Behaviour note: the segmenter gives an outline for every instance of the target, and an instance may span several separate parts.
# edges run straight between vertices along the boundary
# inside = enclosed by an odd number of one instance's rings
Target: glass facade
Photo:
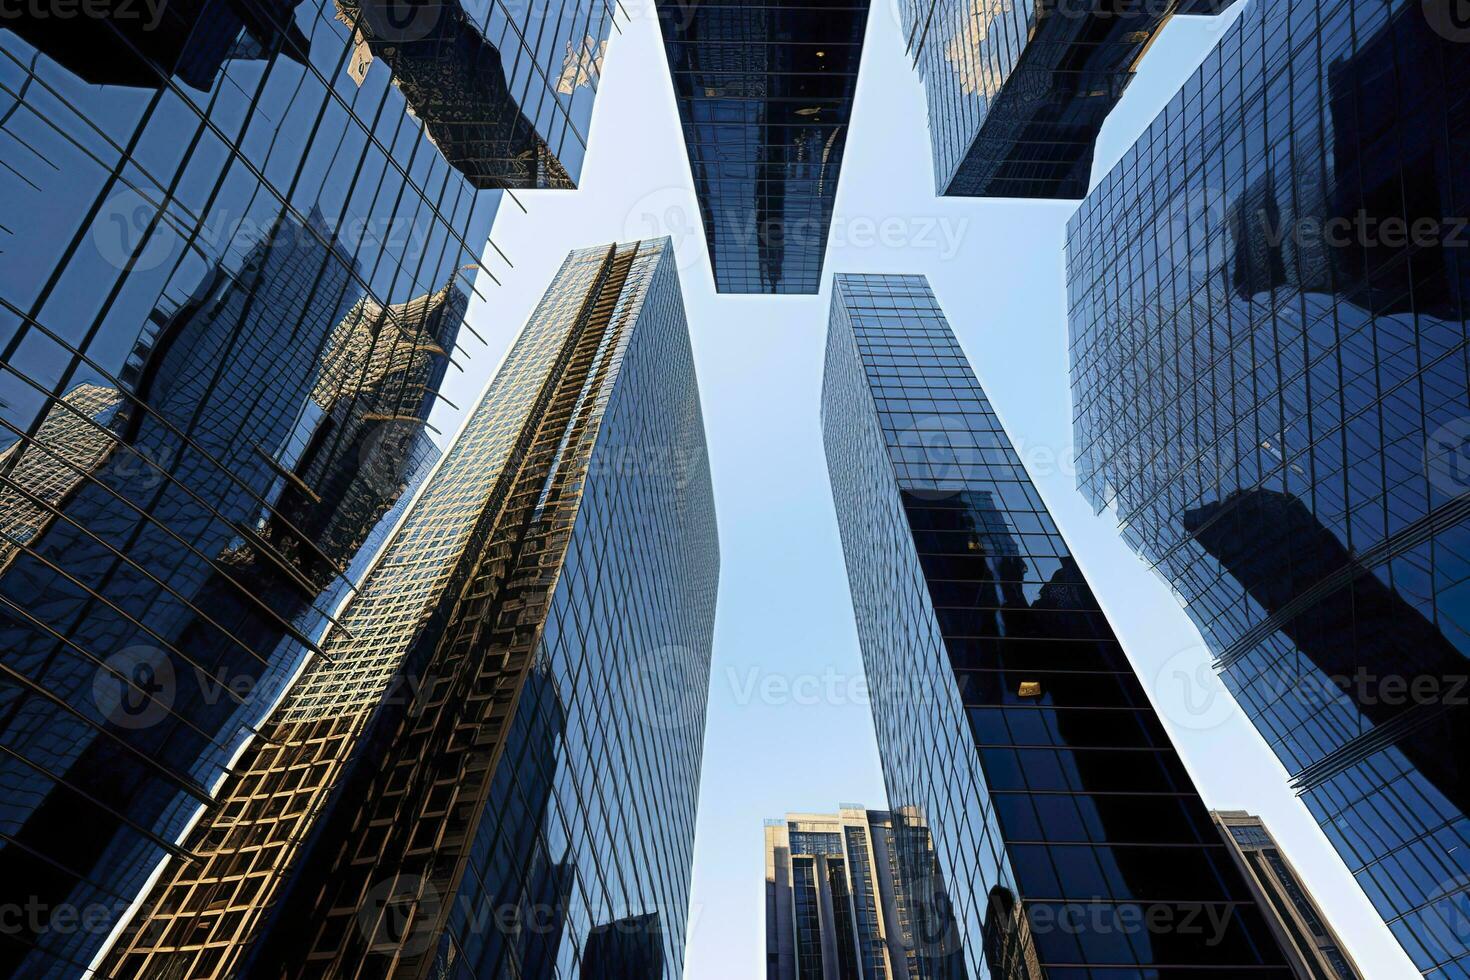
[[[183,846],[194,859],[172,859],[102,964],[118,976],[226,977],[266,968],[279,976],[407,976],[445,978],[657,976],[633,968],[646,962],[681,976],[719,551],[701,415],[678,278],[666,240],[576,251],[569,256],[479,405],[311,662],[266,721]]]
[[[1145,3],[1106,4],[1071,0],[898,0],[905,36],[927,95],[937,193],[954,196],[1079,199],[1087,195],[1097,134],[1132,79],[1136,65],[1163,26],[1176,14],[1218,14],[1235,0],[1151,0]]]
[[[920,894],[948,881],[949,916],[915,926],[916,976],[1064,980],[1193,980],[1209,969],[1233,977],[1288,979],[1292,973],[1081,572],[1016,455],[923,276],[836,276],[822,402],[827,456],[890,804],[923,839],[899,850],[901,870]]]
[[[657,6],[717,291],[727,293],[817,294],[857,79],[868,10],[867,0],[803,0],[769,5],[747,0],[690,3],[679,0],[658,0]]]
[[[292,671],[320,654],[319,636],[437,452],[426,425],[449,363],[463,364],[477,345],[460,331],[500,195],[493,187],[566,186],[578,172],[609,13],[594,0],[519,6],[469,0],[402,10],[286,0],[186,0],[64,15],[43,5],[17,10],[0,25],[0,251],[0,780],[0,903],[40,911],[0,934],[0,972],[29,976],[76,975],[87,965],[184,829]]]
[[[1291,782],[1400,942],[1426,977],[1470,977],[1470,790],[1463,759],[1470,735],[1466,656],[1470,651],[1470,473],[1464,463],[1470,395],[1466,348],[1470,182],[1470,60],[1448,4],[1379,0],[1252,3],[1156,121],[1084,203],[1068,229],[1070,328],[1079,482],[1098,509],[1115,509],[1129,544],[1171,583],[1214,653],[1227,686],[1291,775]]]

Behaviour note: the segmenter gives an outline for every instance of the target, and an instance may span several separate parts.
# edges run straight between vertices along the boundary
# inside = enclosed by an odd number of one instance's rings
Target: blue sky
[[[628,15],[609,48],[580,191],[523,193],[502,202],[493,237],[515,268],[491,253],[487,261],[503,284],[481,283],[471,322],[491,344],[445,387],[454,403],[468,407],[570,248],[668,234],[675,239],[703,400],[721,533],[722,578],[712,671],[687,966],[690,980],[755,980],[764,974],[762,819],[793,811],[829,811],[846,802],[882,808],[885,800],[818,426],[821,362],[832,271],[926,273],[1013,440],[1079,559],[1211,806],[1261,813],[1313,887],[1362,968],[1373,980],[1417,975],[1302,806],[1286,789],[1286,774],[1209,671],[1207,652],[1168,589],[1124,547],[1110,518],[1094,516],[1074,485],[1066,348],[1063,230],[1074,204],[935,199],[922,90],[902,51],[895,0],[874,0],[822,295],[810,298],[717,296],[713,289],[652,0],[624,0]],[[1146,58],[1143,71],[1104,131],[1096,174],[1104,173],[1155,116],[1218,37],[1226,18],[1177,18]],[[454,418],[435,420],[452,433]]]

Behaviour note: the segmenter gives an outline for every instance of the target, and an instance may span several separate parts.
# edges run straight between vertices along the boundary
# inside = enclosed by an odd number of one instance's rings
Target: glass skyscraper
[[[666,240],[575,251],[568,257],[477,408],[312,659],[244,753],[101,965],[115,976],[229,977],[263,969],[282,977],[556,978],[681,975],[719,558],[703,424],[677,271]]]
[[[658,11],[717,291],[727,293],[817,294],[856,86],[869,5],[867,0],[803,0],[772,5],[743,0],[689,3],[684,0],[657,0]]]
[[[0,934],[0,974],[77,976],[179,838],[199,805],[217,813],[213,785],[295,667],[322,658],[318,639],[340,599],[359,587],[364,549],[375,546],[438,451],[426,430],[448,364],[464,364],[477,345],[460,329],[476,279],[502,187],[566,186],[577,175],[609,16],[592,0],[520,7],[451,2],[400,9],[284,0],[173,0],[64,15],[42,4],[0,20],[0,433],[0,905],[32,910]]]
[[[923,276],[836,276],[821,401],[827,457],[890,806],[911,826],[926,829],[950,902],[967,976],[1035,980],[1194,980],[1207,968],[1222,976],[1285,980],[1293,975],[1093,594],[1015,453]],[[915,976],[952,978],[949,943],[920,942]],[[935,880],[933,870],[900,849],[901,871],[917,881]]]
[[[1067,232],[1072,372],[1080,484],[1097,508],[1116,511],[1129,544],[1173,586],[1216,657],[1227,686],[1290,774],[1292,784],[1406,951],[1427,977],[1470,977],[1470,789],[1464,758],[1470,739],[1470,467],[1466,466],[1470,386],[1466,354],[1467,289],[1470,285],[1470,60],[1453,4],[1399,0],[1252,3],[1171,103],[1082,206]]]
[[[1156,36],[1174,14],[1216,14],[1236,0],[1152,0],[1142,3],[1102,3],[1073,0],[898,0],[908,50],[922,79],[927,97],[937,193],[956,196],[1079,199],[1088,193],[1096,139],[1105,120],[1125,92],[1138,63]]]

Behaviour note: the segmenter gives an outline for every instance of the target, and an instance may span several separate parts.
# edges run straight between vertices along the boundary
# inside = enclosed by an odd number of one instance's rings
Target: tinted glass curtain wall
[[[1009,441],[923,277],[838,275],[835,279],[822,404],[827,456],[889,801],[900,828],[899,860],[909,894],[948,897],[916,903],[907,928],[917,978],[1002,977],[1018,980],[1194,980],[1205,975],[1284,980],[1293,976],[1246,882],[1235,865],[1099,605]]]
[[[658,0],[657,7],[716,287],[721,293],[814,294],[818,291],[854,95],[868,13],[868,0],[785,0],[774,4],[751,0]]]
[[[1252,3],[1167,108],[1086,201],[1069,227],[1070,330],[1080,485],[1098,508],[1116,508],[1127,542],[1172,583],[1213,652],[1226,684],[1291,775],[1291,782],[1397,938],[1427,977],[1470,977],[1470,788],[1464,755],[1470,742],[1470,469],[1465,465],[1470,401],[1466,329],[1470,275],[1470,36],[1452,3],[1394,0]]]
[[[171,859],[102,963],[104,973],[121,977],[379,977],[478,980],[681,976],[719,557],[701,411],[677,273],[667,239],[571,253],[481,401],[324,642],[325,654],[310,663],[264,723],[183,845],[189,856]]]
[[[1236,0],[1152,0],[1142,3],[1108,3],[1095,0],[897,0],[908,50],[923,81],[927,98],[937,194],[960,196],[1079,199],[1087,195],[1097,137],[1106,118],[1121,99],[1148,47],[1174,14],[1218,14]]]
[[[319,656],[318,635],[436,451],[426,424],[447,369],[472,357],[479,342],[461,328],[502,187],[565,186],[578,171],[609,14],[601,3],[435,5],[413,23],[389,22],[346,1],[188,0],[62,17],[59,5],[29,5],[0,23],[0,510],[0,903],[29,911],[18,929],[0,930],[0,971],[29,976],[78,975],[200,806],[215,806],[210,788],[296,665]]]

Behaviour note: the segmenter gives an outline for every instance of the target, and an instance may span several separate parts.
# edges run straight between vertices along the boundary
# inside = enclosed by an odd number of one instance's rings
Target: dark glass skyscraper
[[[502,5],[465,9],[456,1],[397,10],[283,0],[173,0],[75,11],[34,4],[0,19],[0,428],[0,905],[29,910],[18,927],[0,930],[0,973],[45,977],[80,974],[201,805],[216,813],[212,787],[295,666],[319,655],[319,634],[436,449],[424,430],[449,362],[465,363],[460,331],[500,195],[492,187],[562,186],[577,174],[608,12],[600,2],[533,5],[512,24]],[[544,24],[539,49],[521,40],[529,23]],[[496,49],[523,68],[513,81],[502,71]]]
[[[1138,63],[1156,36],[1174,14],[1215,14],[1232,5],[1235,0],[1152,0],[1142,3],[1106,3],[1075,0],[900,0],[904,33],[927,94],[937,193],[955,196],[1080,199],[1088,193],[1096,139],[1103,124],[1126,90]]]
[[[772,5],[743,0],[691,3],[684,0],[656,0],[717,291],[732,293],[815,294],[818,290],[857,79],[869,6],[867,0],[803,0]]]
[[[838,276],[835,280],[822,405],[827,456],[890,804],[913,826],[927,829],[953,909],[968,976],[1037,980],[1194,980],[1207,968],[1222,976],[1285,980],[1293,975],[1095,598],[1015,453],[922,276]],[[949,977],[949,944],[935,938],[919,944],[919,977]],[[932,882],[935,871],[903,860],[904,875]]]
[[[681,975],[719,550],[699,400],[677,272],[666,240],[576,251],[569,256],[482,400],[323,644],[234,766],[211,806],[186,839],[102,964],[119,977],[229,977],[263,970],[280,977],[570,978]]]
[[[1470,194],[1470,40],[1451,3],[1396,0],[1252,3],[1173,101],[1081,207],[1068,232],[1073,387],[1080,484],[1098,509],[1116,509],[1127,542],[1171,582],[1215,655],[1226,684],[1281,761],[1306,804],[1417,966],[1430,977],[1470,977],[1470,788],[1464,755],[1470,740],[1470,467],[1466,466],[1470,386],[1466,356]]]

